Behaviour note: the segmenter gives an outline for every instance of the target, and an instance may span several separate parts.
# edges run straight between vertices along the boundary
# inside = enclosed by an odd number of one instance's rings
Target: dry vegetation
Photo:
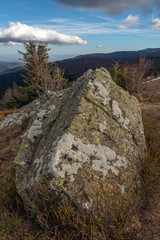
[[[0,121],[3,121],[7,115],[11,114],[17,111],[18,110],[14,109],[12,110],[6,110],[0,111]]]
[[[91,213],[87,215],[72,208],[71,203],[66,202],[61,206],[54,205],[54,197],[50,195],[49,190],[42,185],[40,194],[43,199],[43,206],[37,208],[33,201],[29,209],[24,207],[22,201],[16,192],[14,167],[13,162],[15,156],[19,148],[20,142],[19,135],[26,129],[29,119],[25,120],[22,125],[0,131],[0,186],[1,190],[0,197],[0,239],[5,240],[77,240],[156,240],[160,240],[160,229],[159,225],[160,215],[160,205],[159,201],[160,197],[160,120],[160,105],[157,98],[153,103],[144,95],[143,99],[146,104],[142,103],[143,119],[146,139],[148,147],[148,151],[142,165],[142,182],[141,187],[134,196],[128,192],[121,200],[118,204],[112,199],[106,199],[105,194],[103,187],[99,185],[94,189],[97,193],[97,202]],[[105,198],[105,206],[100,206],[99,198]],[[152,84],[148,90],[152,96],[154,92],[154,83],[152,88]],[[113,208],[108,208],[110,200],[112,203]]]

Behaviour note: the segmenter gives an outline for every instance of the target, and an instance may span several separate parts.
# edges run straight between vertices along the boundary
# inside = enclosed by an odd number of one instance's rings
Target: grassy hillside
[[[160,240],[159,224],[160,214],[160,152],[160,104],[158,92],[154,95],[155,82],[151,82],[145,90],[143,97],[143,101],[141,105],[143,116],[143,120],[148,150],[145,158],[142,163],[142,177],[141,186],[136,196],[130,203],[126,205],[125,198],[120,201],[119,206],[113,204],[113,209],[110,209],[106,212],[102,212],[98,219],[94,217],[94,212],[87,216],[86,215],[80,216],[78,212],[73,211],[70,204],[65,202],[61,208],[55,208],[53,202],[46,189],[42,187],[41,192],[44,199],[44,205],[42,209],[36,209],[33,203],[32,208],[24,208],[22,201],[16,192],[14,166],[13,162],[21,142],[17,142],[17,138],[26,128],[27,124],[26,120],[21,126],[15,126],[11,129],[5,129],[0,131],[0,185],[1,189],[0,196],[0,233],[1,239],[6,240],[53,240],[115,240]],[[96,196],[104,197],[103,189],[99,189]],[[2,119],[11,112],[1,112]],[[154,98],[147,98],[146,91]],[[156,88],[160,90],[160,86],[156,84]]]

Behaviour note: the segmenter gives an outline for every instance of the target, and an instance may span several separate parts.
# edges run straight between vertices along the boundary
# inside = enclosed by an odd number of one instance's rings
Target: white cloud
[[[150,25],[153,29],[160,30],[160,19],[158,18],[154,19],[153,19],[151,23],[150,24]]]
[[[97,48],[103,48],[103,45],[99,44],[98,46],[97,44]]]
[[[123,20],[121,24],[117,26],[119,27],[117,28],[124,29],[125,29],[129,27],[130,26],[141,26],[139,17],[136,15],[132,16],[134,15],[129,14],[127,18]]]
[[[0,31],[0,44],[3,45],[15,45],[31,40],[43,42],[47,42],[48,44],[59,45],[70,45],[68,44],[75,45],[83,45],[87,44],[87,42],[82,40],[80,37],[59,33],[54,30],[50,29],[43,29],[38,27],[34,27],[23,24],[19,22],[13,23],[15,22],[10,22],[8,28],[1,28]]]
[[[134,16],[130,14],[128,16],[123,22],[128,25],[135,25],[139,24],[140,20],[139,22],[139,17],[136,15]]]

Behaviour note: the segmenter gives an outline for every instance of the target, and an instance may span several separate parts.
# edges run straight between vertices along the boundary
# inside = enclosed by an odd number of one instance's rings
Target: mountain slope
[[[146,58],[153,60],[154,64],[155,69],[156,68],[160,67],[160,48],[154,48],[156,49],[147,48],[149,49],[145,49],[137,51],[122,51],[110,53],[98,53],[92,54],[82,55],[72,58],[59,61],[55,63],[60,66],[63,69],[65,69],[65,77],[71,81],[73,81],[79,77],[85,72],[89,69],[95,70],[97,68],[103,67],[109,69],[112,67],[114,60],[119,61],[119,63],[123,64],[127,62],[132,62],[133,60],[138,58],[142,56],[146,56]],[[14,81],[18,84],[16,85],[22,85],[23,83],[22,77],[20,76],[21,72],[18,68],[14,68],[0,73],[0,98],[4,93],[7,88],[12,86]]]
[[[20,65],[20,63],[16,62],[10,62],[0,61],[0,72],[6,71],[16,67]]]
[[[74,58],[79,59],[94,58],[108,59],[123,60],[130,60],[136,58],[138,58],[142,56],[146,56],[148,58],[156,57],[160,57],[160,48],[154,48],[156,49],[148,48],[147,49],[135,51],[120,51],[109,53],[97,53],[93,54],[81,55]]]

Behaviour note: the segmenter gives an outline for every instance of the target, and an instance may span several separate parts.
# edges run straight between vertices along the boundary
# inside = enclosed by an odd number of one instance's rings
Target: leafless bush
[[[144,57],[140,57],[138,60],[132,63],[127,62],[124,66],[120,65],[118,61],[115,61],[111,70],[111,75],[114,81],[119,85],[123,87],[127,90],[132,94],[140,98],[141,98],[141,93],[145,86],[147,74],[148,74],[150,69],[151,69],[153,63],[151,60],[147,59]]]
[[[146,80],[146,76],[152,66],[152,61],[147,59],[144,57],[140,57],[139,60],[132,64],[131,63],[127,63],[124,67],[124,70],[123,70],[125,86],[128,91],[133,94],[141,94],[142,89],[143,85]]]
[[[5,92],[1,100],[1,104],[2,104],[7,101],[9,100],[11,95],[18,96],[22,94],[22,92],[17,85],[15,81],[12,86],[13,87],[8,87]]]

